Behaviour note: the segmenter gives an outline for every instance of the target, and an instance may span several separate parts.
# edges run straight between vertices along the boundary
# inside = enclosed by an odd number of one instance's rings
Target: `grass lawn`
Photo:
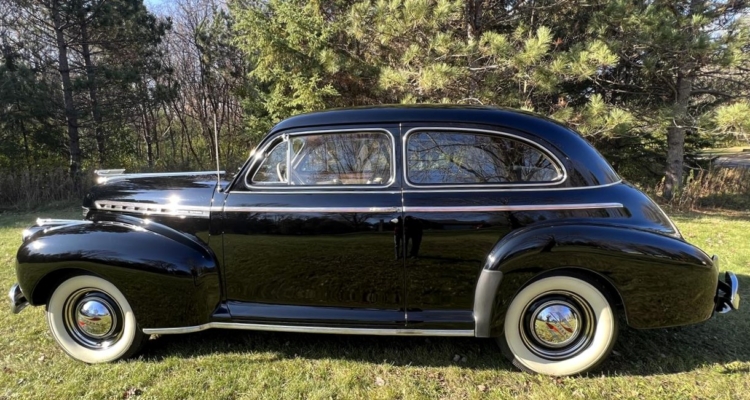
[[[721,255],[722,268],[738,273],[744,303],[740,311],[718,316],[702,325],[661,330],[637,331],[623,326],[613,354],[597,373],[585,377],[555,378],[525,374],[514,369],[490,339],[404,338],[274,333],[212,330],[195,334],[153,337],[140,358],[113,364],[89,366],[72,360],[57,347],[47,329],[43,308],[30,308],[13,316],[6,304],[0,304],[0,399],[141,398],[508,398],[568,399],[573,398],[750,398],[750,230],[750,214],[701,213],[674,217],[685,238],[709,252]],[[80,208],[70,207],[31,214],[0,214],[0,288],[6,292],[15,281],[13,263],[21,232],[37,215],[61,218],[80,218]]]
[[[750,147],[746,146],[733,146],[735,147],[718,148],[714,148],[706,149],[700,152],[700,154],[709,157],[729,155],[737,154],[741,154],[745,150],[750,149]]]

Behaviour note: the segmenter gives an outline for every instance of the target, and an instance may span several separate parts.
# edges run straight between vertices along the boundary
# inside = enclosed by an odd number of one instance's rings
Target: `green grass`
[[[722,267],[738,273],[745,302],[739,312],[719,315],[702,325],[661,330],[637,331],[622,327],[614,355],[595,373],[585,377],[555,378],[525,374],[517,371],[504,359],[492,340],[433,338],[404,338],[274,333],[214,330],[190,335],[163,336],[151,340],[140,358],[112,364],[90,366],[72,360],[57,348],[47,329],[42,308],[31,308],[13,316],[5,305],[0,306],[0,399],[53,398],[322,398],[509,398],[518,397],[543,399],[600,398],[705,398],[715,399],[750,398],[750,241],[750,214],[731,214],[696,214],[677,216],[675,221],[687,239],[710,253],[721,254]],[[36,215],[79,219],[79,208],[67,208],[31,214],[0,214],[0,288],[6,291],[15,280],[13,262],[23,228],[32,222]]]

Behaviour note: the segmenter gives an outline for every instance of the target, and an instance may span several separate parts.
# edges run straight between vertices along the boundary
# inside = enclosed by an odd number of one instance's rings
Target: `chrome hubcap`
[[[580,324],[579,317],[580,313],[573,305],[560,301],[550,301],[541,305],[534,311],[530,320],[531,324],[530,331],[534,337],[541,343],[552,348],[560,348],[569,344],[575,340],[580,333]]]
[[[543,358],[554,360],[566,359],[574,356],[587,348],[593,337],[595,325],[595,317],[593,311],[587,302],[575,294],[568,292],[556,291],[542,294],[530,302],[523,312],[523,319],[520,324],[521,337],[527,347],[533,352]]]
[[[94,300],[93,299],[79,302],[76,313],[76,322],[79,328],[86,334],[94,338],[106,337],[114,327],[113,322],[113,312],[110,305],[105,301],[98,299]]]
[[[65,326],[72,338],[78,343],[85,347],[93,349],[104,349],[117,342],[122,334],[122,317],[121,312],[117,304],[108,294],[92,288],[79,290],[68,297],[64,306]]]

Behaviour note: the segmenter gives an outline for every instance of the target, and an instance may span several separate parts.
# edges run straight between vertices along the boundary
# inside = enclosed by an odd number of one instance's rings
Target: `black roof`
[[[273,128],[272,132],[283,130],[334,124],[381,123],[428,122],[458,122],[497,125],[512,127],[532,123],[545,122],[563,127],[556,122],[540,115],[529,112],[488,106],[453,105],[445,104],[416,104],[414,105],[383,105],[333,109],[302,114],[285,119]]]

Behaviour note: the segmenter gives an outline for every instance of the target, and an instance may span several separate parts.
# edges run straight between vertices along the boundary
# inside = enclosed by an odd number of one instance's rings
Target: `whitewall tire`
[[[616,340],[618,325],[613,308],[605,295],[593,285],[584,280],[569,276],[550,276],[533,282],[521,290],[512,301],[506,313],[503,334],[498,340],[505,354],[516,366],[525,371],[556,376],[581,374],[591,370],[604,360],[610,353]]]
[[[144,336],[137,324],[133,311],[123,294],[111,283],[101,278],[88,275],[80,275],[69,278],[57,287],[50,298],[47,307],[47,321],[53,336],[62,349],[73,358],[88,363],[101,363],[114,361],[132,356],[141,346]]]

